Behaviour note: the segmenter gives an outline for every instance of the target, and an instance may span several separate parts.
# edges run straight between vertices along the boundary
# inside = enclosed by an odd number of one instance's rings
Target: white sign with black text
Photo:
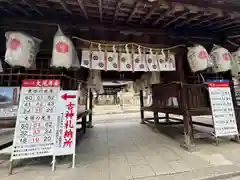
[[[238,129],[237,127],[235,113],[232,98],[230,89],[228,81],[210,81],[209,83],[208,81],[209,93],[211,102],[211,106],[214,125],[215,131],[215,137],[239,135],[238,134]]]
[[[60,81],[51,79],[38,80],[37,78],[32,80],[23,80],[20,99],[15,131],[13,143],[13,151],[11,156],[11,160],[27,158],[39,157],[44,156],[49,156],[53,155],[54,147],[55,133],[55,129],[58,115],[56,106],[58,98],[58,94],[60,89]]]

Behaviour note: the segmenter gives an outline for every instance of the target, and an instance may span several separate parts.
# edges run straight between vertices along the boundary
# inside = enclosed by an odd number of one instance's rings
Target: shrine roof
[[[217,43],[223,41],[232,46],[237,47],[240,40],[238,36],[240,32],[240,2],[237,0],[220,0],[216,1],[208,0],[150,0],[61,0],[2,0],[0,3],[1,18],[0,29],[7,30],[19,30],[27,32],[34,35],[37,34],[41,39],[44,33],[46,39],[47,34],[52,34],[52,37],[56,31],[56,24],[59,24],[70,35],[80,35],[90,31],[117,31],[126,36],[132,35],[137,36],[143,36],[150,35],[167,37],[167,40],[176,43],[178,39],[189,41],[194,43],[202,40],[207,41],[211,41],[215,39]],[[113,39],[117,38],[116,34]],[[107,38],[101,37],[102,40]],[[51,27],[55,27],[53,31]]]

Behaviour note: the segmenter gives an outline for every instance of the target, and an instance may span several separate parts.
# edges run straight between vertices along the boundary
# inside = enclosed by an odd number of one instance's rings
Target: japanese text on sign
[[[61,114],[58,119],[57,123],[56,134],[56,148],[55,155],[64,155],[73,154],[75,153],[76,125],[77,114],[78,98],[78,91],[60,91],[59,96],[59,102],[58,104],[59,114]]]
[[[216,137],[225,136],[237,135],[238,133],[237,125],[236,124],[236,120],[233,103],[228,81],[214,81],[212,82],[208,82],[209,92],[210,96],[212,113],[214,124],[215,131],[215,135]]]
[[[34,157],[45,156],[53,155],[54,145],[54,141],[55,129],[57,118],[57,111],[56,107],[58,95],[60,88],[60,80],[23,80],[20,98],[17,120],[16,124],[14,137],[12,159],[18,159]]]

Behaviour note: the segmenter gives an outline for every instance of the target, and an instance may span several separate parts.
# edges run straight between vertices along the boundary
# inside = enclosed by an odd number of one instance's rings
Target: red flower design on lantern
[[[10,49],[15,50],[17,50],[20,46],[21,44],[19,40],[17,39],[12,39],[10,43]]]
[[[56,45],[56,51],[60,53],[67,53],[69,51],[69,47],[67,43],[62,42],[58,42]]]

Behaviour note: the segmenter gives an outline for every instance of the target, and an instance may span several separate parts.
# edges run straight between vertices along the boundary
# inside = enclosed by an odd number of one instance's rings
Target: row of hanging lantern
[[[98,44],[97,45],[98,50],[93,50],[93,44],[90,44],[90,49],[82,51],[82,60],[80,66],[76,50],[70,38],[66,37],[59,27],[54,37],[53,48],[52,53],[51,66],[58,67],[71,68],[69,67],[80,68],[81,65],[86,68],[98,70],[113,71],[142,71],[146,72],[173,71],[176,69],[175,60],[175,55],[169,51],[165,52],[164,50],[158,49],[158,50],[138,45],[132,44],[130,49],[129,44],[117,45],[124,47],[117,50],[116,45],[108,45],[113,47],[109,53],[106,45]],[[209,54],[203,46],[199,45],[192,46],[194,47],[189,47],[187,57],[191,70],[194,72],[202,71],[209,67],[211,67],[215,73],[231,70],[233,75],[237,77],[240,70],[240,49],[231,54],[228,50],[220,46],[214,45],[213,48]],[[6,45],[5,61],[12,66],[21,66],[27,68],[35,67],[35,61],[37,53],[38,53],[41,40],[24,33],[18,32],[7,32],[5,35],[7,40]]]
[[[5,60],[9,65],[14,66],[19,66],[27,68],[35,67],[35,62],[37,53],[38,53],[41,40],[37,38],[24,33],[15,31],[5,32],[6,40],[6,47]],[[50,65],[51,67],[80,68],[80,64],[78,58],[77,53],[71,39],[65,36],[59,26],[54,38],[51,63]]]
[[[98,51],[93,51],[91,47],[96,43],[90,44],[90,49],[82,51],[82,57],[81,66],[86,68],[99,70],[118,71],[175,71],[175,57],[173,53],[169,51],[167,53],[162,50],[158,49],[158,50],[138,45],[132,45],[130,50],[129,44],[120,45],[124,47],[122,51],[117,50],[116,46],[121,46],[119,45],[107,45],[97,44]],[[6,47],[5,60],[9,65],[14,66],[19,66],[27,68],[35,67],[35,62],[37,53],[38,53],[41,42],[41,40],[37,38],[24,33],[15,31],[5,33],[6,39]],[[79,60],[78,59],[77,53],[71,39],[64,35],[59,26],[54,38],[53,43],[52,57],[50,65],[52,67],[76,68],[80,68]],[[109,53],[106,48],[110,46],[113,49]]]
[[[173,53],[169,51],[167,52],[167,56],[163,50],[158,50],[154,52],[152,48],[146,48],[141,46],[132,44],[130,50],[129,44],[125,44],[123,48],[119,48],[118,52],[115,45],[111,45],[112,47],[112,52],[108,52],[108,46],[103,46],[105,45],[98,44],[98,50],[93,50],[93,44],[91,44],[89,49],[82,51],[82,57],[81,66],[87,68],[91,69],[95,69],[109,71],[133,71],[131,72],[140,71],[174,71],[176,67],[175,64],[175,57]]]
[[[240,71],[240,49],[239,49],[235,52],[231,54],[228,50],[220,46],[216,45],[214,45],[210,53],[208,55],[208,53],[204,47],[200,45],[196,45],[188,48],[188,53],[187,55],[189,64],[192,71],[193,72],[197,72],[202,71],[210,67],[215,73],[225,72],[231,70],[233,76],[239,76],[238,74]]]

